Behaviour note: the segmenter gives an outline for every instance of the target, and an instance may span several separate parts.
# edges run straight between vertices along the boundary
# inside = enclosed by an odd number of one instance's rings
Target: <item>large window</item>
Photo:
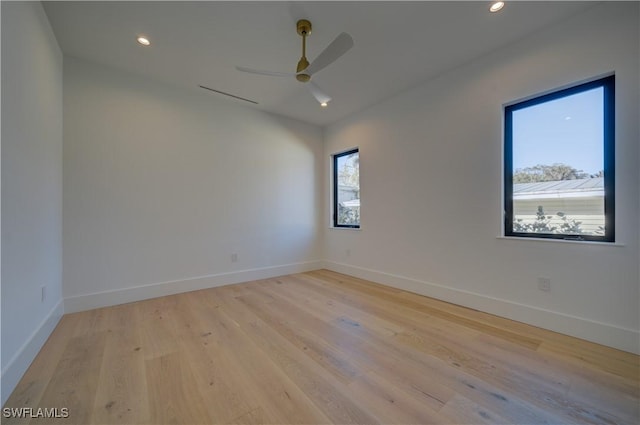
[[[615,237],[614,208],[614,107],[615,77],[611,76],[540,96],[505,107],[505,172],[504,176],[505,236],[536,237],[613,242]]]
[[[333,227],[360,228],[360,194],[359,171],[359,153],[358,149],[351,150],[333,155]]]

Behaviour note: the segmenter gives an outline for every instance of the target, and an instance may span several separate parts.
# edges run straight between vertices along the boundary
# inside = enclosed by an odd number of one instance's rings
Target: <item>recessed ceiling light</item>
[[[489,11],[493,13],[500,11],[504,6],[505,3],[502,1],[496,1],[490,6]]]
[[[138,38],[137,36],[137,42],[142,45],[144,46],[148,46],[151,44],[148,38],[147,38],[143,36],[139,36]]]
[[[323,102],[319,105],[324,108],[328,106],[328,103],[327,102]]]

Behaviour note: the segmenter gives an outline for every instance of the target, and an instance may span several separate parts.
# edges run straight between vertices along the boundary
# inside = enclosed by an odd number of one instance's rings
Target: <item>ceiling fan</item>
[[[311,22],[305,19],[300,19],[296,25],[297,32],[302,38],[302,56],[297,65],[296,73],[277,72],[258,70],[244,67],[236,66],[237,70],[248,73],[272,76],[285,77],[294,77],[301,82],[306,83],[311,93],[322,106],[326,106],[332,98],[326,94],[311,80],[312,76],[332,63],[353,47],[354,43],[352,37],[344,31],[335,38],[317,57],[313,62],[309,63],[306,57],[306,37],[311,34],[312,26]]]

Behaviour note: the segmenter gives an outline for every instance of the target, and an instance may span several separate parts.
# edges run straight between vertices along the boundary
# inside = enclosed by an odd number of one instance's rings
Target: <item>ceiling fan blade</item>
[[[324,104],[328,103],[331,99],[331,97],[322,91],[318,85],[312,81],[307,82],[306,84],[312,94],[316,99],[319,103]]]
[[[321,52],[318,56],[304,71],[307,75],[312,75],[323,69],[335,61],[354,46],[353,38],[347,33],[343,32]]]
[[[255,74],[272,76],[289,77],[295,77],[296,73],[288,73],[271,71],[259,70],[244,67],[236,66],[235,68],[239,71]]]

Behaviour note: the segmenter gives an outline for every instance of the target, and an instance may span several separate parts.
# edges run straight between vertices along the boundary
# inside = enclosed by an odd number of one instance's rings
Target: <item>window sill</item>
[[[356,228],[352,227],[341,227],[329,226],[329,229],[332,230],[341,230],[356,231],[360,231],[361,229],[361,227]]]
[[[531,241],[553,243],[580,244],[579,245],[603,246],[612,247],[624,247],[627,245],[617,242],[606,242],[590,241],[572,240],[560,239],[542,238],[528,237],[506,236],[497,236],[496,239],[508,240],[525,241]]]

